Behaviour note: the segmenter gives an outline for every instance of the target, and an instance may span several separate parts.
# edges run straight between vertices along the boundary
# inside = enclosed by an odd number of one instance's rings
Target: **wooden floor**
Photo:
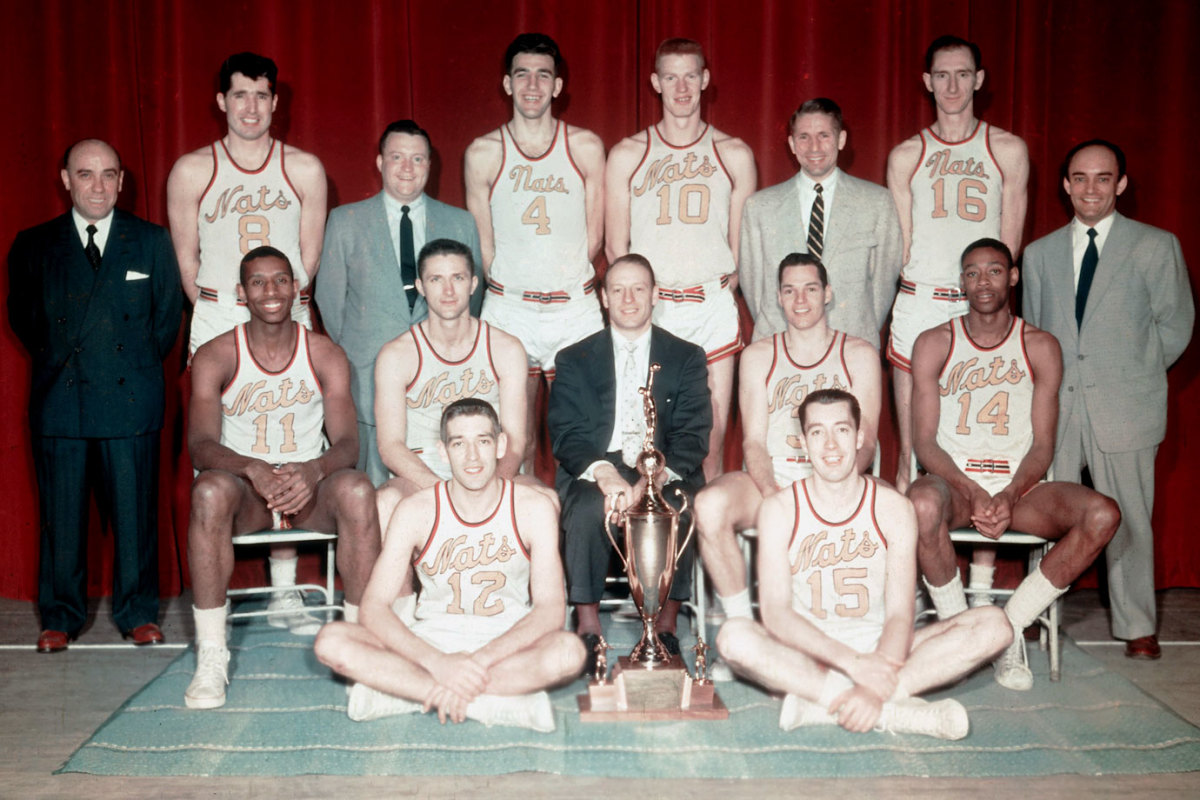
[[[155,649],[91,648],[78,645],[115,645],[121,642],[105,606],[98,609],[91,627],[67,653],[40,656],[33,649],[38,630],[34,607],[28,603],[0,599],[0,798],[201,798],[224,797],[353,798],[519,796],[523,799],[613,797],[628,794],[643,798],[676,797],[690,800],[791,797],[820,798],[1044,798],[1165,798],[1200,797],[1200,773],[1141,776],[1054,776],[1043,778],[1007,779],[737,780],[642,781],[568,778],[531,773],[485,778],[411,778],[307,776],[292,778],[122,778],[51,774],[124,701],[172,661],[191,636],[190,597],[171,600],[162,622],[169,646]],[[1163,658],[1156,663],[1125,660],[1121,644],[1110,640],[1107,615],[1095,590],[1084,590],[1066,596],[1064,630],[1092,654],[1193,723],[1200,725],[1200,590],[1172,590],[1159,594]]]

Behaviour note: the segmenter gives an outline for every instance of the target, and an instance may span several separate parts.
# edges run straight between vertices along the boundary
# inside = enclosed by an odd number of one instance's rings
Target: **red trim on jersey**
[[[692,147],[699,143],[705,136],[708,132],[711,126],[709,123],[705,123],[705,127],[697,139],[689,143],[680,146],[672,145],[663,138],[657,127],[657,122],[650,128],[664,145],[673,150],[684,150]],[[647,142],[649,147],[649,136]],[[714,152],[716,150],[714,142]]]
[[[504,168],[507,156],[506,139],[504,132],[507,127],[507,123],[499,129],[501,141],[501,161],[496,176],[489,188],[488,197],[490,203],[496,186],[504,172]]]
[[[466,356],[459,360],[455,361],[448,360],[440,355],[436,350],[429,339],[422,326],[428,320],[424,320],[414,326],[418,333],[424,340],[431,353],[437,361],[446,366],[457,366],[463,364],[472,357],[478,347],[485,323],[480,320],[471,349]]]
[[[937,143],[947,146],[952,147],[969,143],[978,133],[985,124],[982,120],[977,119],[976,124],[970,135],[963,140],[952,142],[945,140],[938,136],[932,129],[932,127],[928,127],[924,129]]]
[[[515,504],[515,482],[509,482],[510,512],[514,536],[522,552],[526,559],[531,561],[530,551],[520,534],[519,529]]]
[[[846,361],[846,357],[845,353],[848,336],[844,332],[839,332],[841,337],[841,343],[839,349],[839,357],[843,370],[846,375],[849,388],[853,389],[853,377]]]
[[[633,187],[633,179],[641,168],[646,162],[650,153],[652,143],[648,128],[645,150],[641,158],[631,172],[627,184],[632,193]]]
[[[911,186],[912,182],[922,165],[926,151],[926,140],[924,134],[924,129],[918,134],[921,145],[921,150],[919,157],[916,161],[908,180],[910,187],[910,196],[911,194]],[[910,216],[911,218],[911,209]]]
[[[556,120],[555,132],[551,144],[540,156],[536,157],[530,156],[523,151],[508,127],[508,122],[503,126],[507,131],[512,140],[514,148],[525,160],[533,162],[541,161],[550,155],[554,151],[557,144],[560,128],[563,124],[561,120]]]
[[[220,144],[231,164],[237,171],[247,175],[254,175],[259,174],[264,171],[271,161],[275,146],[280,141],[277,139],[272,139],[266,158],[258,168],[252,170],[244,168],[232,157],[224,143],[223,139],[219,139],[215,144]]]
[[[211,148],[213,159],[213,165],[212,174],[208,183],[202,193],[197,204],[198,211],[203,205],[204,198],[215,182],[218,172],[218,163],[216,149],[217,142],[212,142]]]
[[[886,549],[888,545],[887,539],[879,522],[875,511],[878,494],[878,485],[873,477],[864,476],[871,485],[870,516],[876,532]]]
[[[886,354],[887,360],[896,368],[911,374],[911,360],[901,355],[895,350],[894,343],[894,335],[890,334]]]
[[[810,370],[819,367],[828,357],[833,350],[838,340],[838,331],[833,331],[834,335],[831,340],[826,350],[816,362],[810,365],[803,364],[799,363],[791,356],[787,346],[786,334],[782,333],[778,334],[782,341],[785,356],[792,366],[798,369],[805,370]]]
[[[499,383],[499,373],[495,367],[492,349],[492,344],[490,334],[490,325],[480,320],[480,329],[484,332],[485,352],[486,350],[488,364]]]
[[[1022,356],[1029,370],[1030,380],[1031,384],[1036,384],[1036,377],[1033,362],[1029,355],[1026,342],[1026,335],[1029,325],[1022,319],[1022,324],[1020,330],[1020,345]]]
[[[415,335],[412,336],[417,356],[417,368],[411,381],[405,386],[405,393],[411,390],[415,385],[421,373],[423,362],[423,358],[420,346]]]
[[[807,478],[802,481],[796,482],[802,484],[809,509],[816,520],[818,520],[821,524],[833,527],[846,524],[852,520],[860,513],[864,506],[870,486],[871,481],[863,476],[864,486],[863,491],[859,501],[853,512],[848,515],[845,519],[835,521],[827,520],[816,510],[808,491],[807,484],[811,478]]]
[[[300,338],[302,334],[300,330],[303,326],[293,320],[292,324],[296,327],[296,339],[293,347],[293,351],[286,365],[277,371],[271,371],[262,366],[255,356],[249,344],[248,335],[246,339],[246,350],[257,369],[265,375],[272,376],[280,375],[291,367],[295,362],[299,350]],[[249,323],[244,323],[242,327],[244,329]]]
[[[988,155],[999,174],[1002,183],[1004,180],[1004,173],[1002,168],[995,156],[990,144],[990,125],[986,126],[985,143],[985,148]]]
[[[967,329],[965,321],[962,322],[962,330],[968,343],[976,350],[982,352],[991,352],[1005,345],[1009,340],[1013,333],[1018,318],[1011,315],[1009,328],[1002,339],[996,344],[992,346],[982,346],[975,341]],[[958,317],[954,320],[965,320],[965,317]]]
[[[732,185],[734,182],[731,174],[725,165],[720,155],[718,146],[714,136],[712,144],[712,148],[715,159],[723,172]]]
[[[793,496],[794,516],[791,535],[785,553],[790,550],[793,543],[798,532],[800,517],[800,506],[799,491],[798,487],[803,483],[803,480],[793,482],[792,486]]]
[[[468,527],[478,527],[486,524],[492,521],[497,515],[504,503],[504,495],[505,485],[511,483],[507,480],[502,478],[500,497],[495,508],[483,519],[475,522],[469,522],[463,519],[458,513],[454,506],[453,501],[449,491],[449,481],[446,482],[447,488],[446,495],[449,508],[455,519],[461,524]]]
[[[448,481],[439,484],[435,484],[435,513],[433,522],[429,533],[426,538],[425,542],[418,554],[411,560],[414,565],[419,563],[429,551],[439,526],[441,510],[441,493],[443,488],[448,487]]]
[[[301,196],[292,183],[286,171],[284,160],[286,150],[286,146],[281,143],[280,150],[280,167],[282,175],[286,183],[298,200],[299,200]]]
[[[773,334],[772,339],[772,356],[771,363],[764,382],[764,387],[770,387],[771,379],[778,363],[779,353],[779,343],[780,337],[784,334]]]
[[[245,322],[241,325],[237,326],[233,329],[234,333],[235,351],[235,371],[229,381],[222,386],[220,393],[222,397],[225,393],[237,380],[242,365],[240,357],[241,351],[239,339],[245,326]]]
[[[312,358],[311,349],[311,337],[309,331],[305,330],[303,334],[305,346],[305,354],[308,361],[310,371],[317,389],[323,397],[324,393],[323,388]],[[302,330],[304,326],[299,326]]]
[[[706,353],[706,364],[712,364],[735,355],[743,349],[743,344],[741,340],[740,331],[734,341],[726,345],[717,348]]]
[[[954,351],[956,338],[957,338],[955,320],[959,318],[954,318],[949,321],[949,329],[951,337],[951,341],[942,365],[938,372],[938,380],[939,384],[946,375],[946,371],[950,362],[950,358]],[[914,344],[914,352],[915,350],[915,342]]]
[[[584,181],[586,187],[586,179],[571,155],[569,140],[569,131],[564,129],[563,138],[563,142],[568,160],[574,170],[580,178],[580,179]]]

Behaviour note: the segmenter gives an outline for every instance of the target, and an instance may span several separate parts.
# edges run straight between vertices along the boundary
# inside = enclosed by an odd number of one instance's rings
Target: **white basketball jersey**
[[[912,239],[909,263],[903,268],[902,278],[907,281],[945,288],[959,287],[959,272],[962,253],[966,246],[980,238],[1000,236],[1003,178],[1001,171],[990,150],[988,123],[979,121],[973,134],[963,142],[951,143],[940,140],[928,127],[920,132],[922,147],[921,155],[910,181],[912,196]]]
[[[1007,336],[996,346],[984,348],[972,341],[961,316],[950,321],[952,342],[949,354],[939,377],[940,409],[937,442],[963,472],[992,494],[1007,486],[1033,442],[1032,407],[1034,375],[1025,349],[1025,321],[1015,316]]]
[[[324,433],[323,394],[311,362],[307,329],[295,322],[296,345],[289,363],[279,372],[271,372],[257,363],[249,349],[246,338],[247,325],[234,328],[237,353],[236,375],[222,390],[222,419],[220,443],[240,454],[276,464],[308,461],[318,457],[328,447]]]
[[[414,563],[420,589],[415,615],[418,621],[439,621],[439,629],[456,623],[466,628],[496,631],[509,628],[528,613],[531,606],[529,552],[519,533],[514,508],[514,484],[502,479],[501,497],[494,511],[484,520],[473,522],[464,521],[454,508],[448,492],[448,483],[438,483],[435,488],[435,520],[433,529]]]
[[[799,407],[810,392],[825,389],[851,390],[852,383],[845,360],[846,334],[835,331],[829,347],[818,361],[810,365],[803,365],[796,362],[787,350],[786,335],[780,332],[772,337],[774,355],[766,380],[768,411],[767,448],[769,456],[796,462],[808,462],[799,419]]]
[[[215,300],[226,305],[235,305],[240,263],[243,256],[256,247],[269,245],[283,252],[289,259],[299,289],[306,288],[308,281],[301,257],[300,244],[301,202],[284,169],[284,143],[275,138],[265,162],[257,170],[246,170],[235,163],[220,139],[212,145],[214,164],[213,177],[200,199],[198,220],[200,260],[197,282],[202,300]]]
[[[630,179],[630,250],[646,257],[653,266],[659,287],[684,288],[714,280],[737,270],[728,240],[730,205],[733,185],[714,144],[713,129],[709,124],[699,139],[689,145],[678,147],[668,144],[653,125],[647,131],[647,150]]]
[[[544,154],[535,158],[522,152],[505,125],[501,127],[502,160],[499,174],[491,189],[489,200],[495,250],[489,278],[507,290],[577,291],[593,278],[593,269],[588,257],[587,217],[583,176],[570,156],[566,124],[560,120],[557,124],[552,144]]]
[[[876,482],[864,477],[864,490],[858,505],[846,519],[837,521],[826,520],[816,512],[809,495],[810,478],[791,485],[797,514],[787,553],[793,577],[793,609],[827,635],[860,650],[873,646],[880,634],[886,617],[885,599],[887,543],[875,515]]]
[[[480,320],[474,344],[468,355],[459,361],[447,361],[435,351],[424,331],[424,322],[411,328],[418,357],[418,371],[406,390],[406,445],[436,474],[444,480],[450,477],[449,465],[442,459],[436,445],[440,438],[441,417],[445,407],[461,398],[474,397],[488,401],[499,414],[499,386],[490,348],[490,326]]]

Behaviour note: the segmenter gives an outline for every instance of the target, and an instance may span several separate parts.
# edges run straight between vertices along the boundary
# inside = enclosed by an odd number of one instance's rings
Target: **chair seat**
[[[332,621],[334,611],[343,610],[343,606],[335,602],[335,543],[338,535],[300,528],[265,530],[235,535],[231,540],[234,547],[241,546],[287,544],[301,544],[313,542],[324,542],[326,546],[325,584],[300,584],[282,589],[286,591],[314,592],[322,597],[321,605],[306,606],[307,611],[325,611],[327,621]],[[227,590],[229,597],[244,597],[250,595],[270,596],[279,593],[280,589],[270,586]],[[271,612],[263,610],[241,611],[228,614],[229,620],[271,616]]]

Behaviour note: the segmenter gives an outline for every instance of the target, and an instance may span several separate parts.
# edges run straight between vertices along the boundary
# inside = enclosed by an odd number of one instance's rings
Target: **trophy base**
[[[622,656],[613,671],[612,683],[590,685],[588,694],[577,695],[581,721],[588,722],[700,720],[726,720],[730,714],[710,682],[700,683],[692,679],[679,656],[673,656],[667,661],[650,669]]]

